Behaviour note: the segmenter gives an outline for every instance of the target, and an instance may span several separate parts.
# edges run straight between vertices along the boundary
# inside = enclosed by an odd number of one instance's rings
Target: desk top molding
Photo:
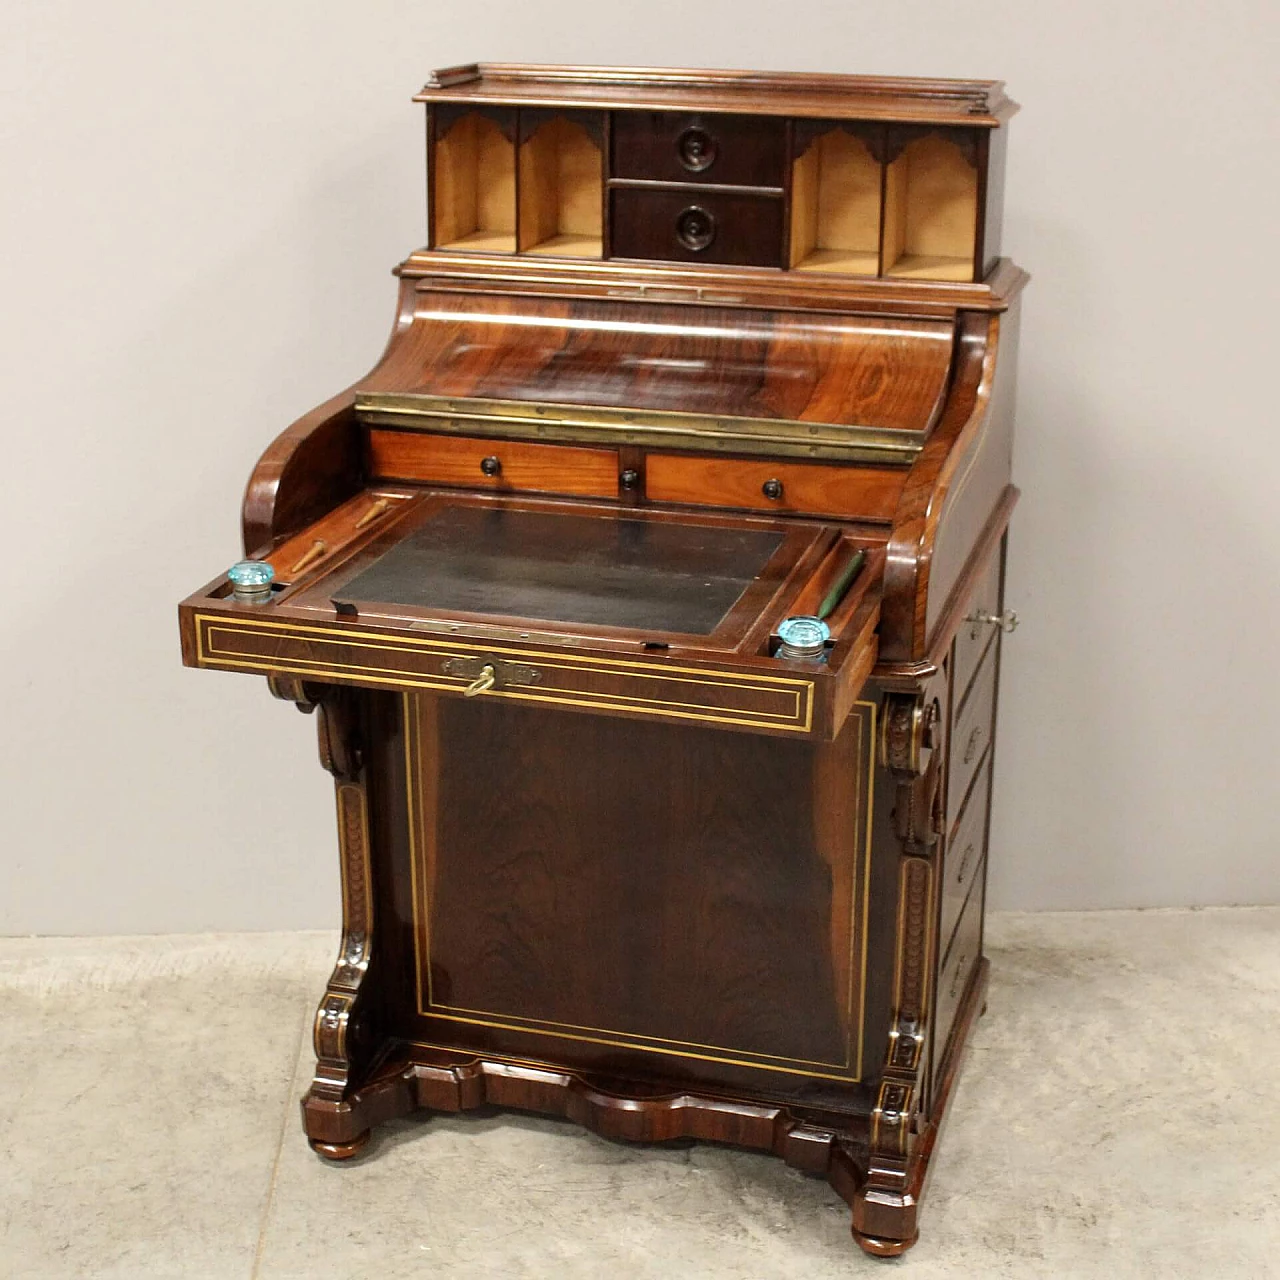
[[[673,109],[837,119],[849,117],[907,123],[945,123],[994,128],[1008,121],[1020,108],[1005,93],[1002,80],[868,76],[810,72],[769,72],[716,69],[674,69],[478,62],[433,71],[415,102],[464,102],[636,109]]]

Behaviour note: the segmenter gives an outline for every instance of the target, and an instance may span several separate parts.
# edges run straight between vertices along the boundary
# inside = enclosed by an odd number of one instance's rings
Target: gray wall
[[[217,5],[49,0],[12,11],[0,52],[0,363],[4,400],[4,845],[0,876],[0,931],[73,933],[327,926],[336,922],[337,884],[329,785],[315,761],[313,723],[269,699],[262,681],[181,669],[173,604],[236,557],[240,492],[258,452],[290,420],[360,374],[378,354],[392,319],[391,265],[423,239],[422,111],[408,102],[430,68],[475,59],[735,66],[1005,78],[1025,110],[1012,122],[1005,248],[1036,276],[1026,298],[1011,595],[1025,622],[1008,647],[993,844],[996,905],[1041,908],[1264,902],[1280,898],[1272,806],[1278,683],[1270,657],[1278,631],[1275,248],[1278,8],[1262,0],[1180,5],[1092,0],[751,4],[741,0],[457,4],[225,0]]]

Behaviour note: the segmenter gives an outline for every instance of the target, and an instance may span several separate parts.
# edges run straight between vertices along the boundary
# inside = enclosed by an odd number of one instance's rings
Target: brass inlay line
[[[540,1019],[511,1014],[454,1006],[431,1000],[428,1008],[418,1010],[425,1016],[445,1016],[437,1011],[444,1010],[451,1014],[470,1015],[474,1017],[458,1017],[457,1021],[473,1021],[479,1017],[496,1017],[504,1020],[502,1025],[517,1024],[509,1029],[538,1032],[546,1028],[554,1028],[627,1037],[632,1040],[652,1041],[659,1045],[674,1045],[689,1048],[704,1048],[720,1053],[737,1053],[765,1059],[771,1062],[786,1062],[804,1065],[823,1066],[847,1070],[851,1064],[848,1055],[843,1063],[799,1058],[786,1055],[762,1053],[746,1049],[727,1049],[721,1046],[625,1031],[621,1031],[548,1019]]]
[[[784,419],[750,418],[675,411],[596,407],[537,401],[445,397],[436,395],[366,391],[357,396],[355,410],[367,424],[529,439],[596,440],[617,444],[654,444],[672,448],[697,447],[900,465],[910,465],[922,447],[928,432]]]
[[[646,706],[702,709],[706,704],[681,702],[622,694],[591,695],[588,691],[580,691],[587,695]],[[627,674],[628,679],[670,680],[679,684],[704,685],[714,688],[723,687],[723,682],[711,679],[694,679],[686,677],[668,677],[662,672],[637,671]],[[335,662],[310,657],[297,660],[315,667],[377,673],[385,672],[385,668],[365,666],[349,662]],[[206,651],[212,661],[218,661],[213,655],[222,655],[238,663],[243,656],[238,650],[217,648],[214,639],[219,624],[212,624],[207,628],[208,647]],[[783,725],[793,722],[800,714],[802,690],[787,690],[794,698],[793,708],[789,713],[754,712],[750,714],[768,717],[776,714]],[[431,687],[466,690],[469,683],[465,677],[453,677],[441,674],[439,684]],[[382,651],[383,646],[354,641],[346,647]],[[542,662],[544,668],[579,671],[584,669],[551,662]],[[751,688],[744,684],[736,688]],[[342,643],[335,638],[331,643]],[[504,689],[492,692],[508,692]]]
[[[630,679],[672,680],[677,683],[765,693],[775,686],[777,693],[790,693],[795,699],[793,712],[784,713],[683,702],[619,693],[593,694],[585,690],[565,690],[577,697],[509,688],[489,691],[486,697],[659,715],[705,722],[806,733],[812,729],[814,683],[785,677],[680,667],[655,668],[653,664],[549,654],[534,650],[513,649],[500,652],[539,659],[544,667],[605,674],[614,666],[626,670]],[[392,654],[405,650],[494,652],[490,647],[433,641],[415,637],[389,637],[367,632],[350,632],[264,620],[196,615],[197,659],[198,664],[306,675],[321,670],[358,672],[362,682],[456,692],[466,685],[465,679],[406,672],[384,674],[385,668],[306,657],[287,660],[216,647],[215,631],[228,626],[255,633],[301,634],[318,636],[330,643]],[[372,644],[347,637],[366,636]]]
[[[866,785],[867,789],[867,814],[865,834],[864,878],[861,931],[861,968],[862,978],[859,1015],[858,1048],[858,1079],[863,1077],[866,1008],[867,996],[865,977],[867,972],[871,859],[872,847],[875,780],[875,760],[876,722],[879,706],[875,701],[858,701],[855,705],[869,707],[870,733],[865,742],[867,749]]]
[[[451,651],[461,649],[486,653],[493,652],[492,647],[416,636],[391,636],[376,632],[332,628],[288,621],[199,614],[195,620],[218,625],[270,630],[288,634],[307,633],[346,642],[351,637],[411,648]],[[565,663],[588,667],[613,667],[644,672],[670,671],[693,675],[722,677],[730,681],[804,687],[808,681],[793,677],[681,666],[637,662],[632,660],[550,653],[531,649],[503,648],[500,653],[534,658],[555,659]]]
[[[414,920],[415,984],[420,1016],[502,1030],[543,1035],[802,1076],[857,1084],[862,1078],[868,946],[866,935],[869,908],[873,790],[875,754],[865,746],[874,740],[875,703],[859,700],[853,705],[869,709],[872,738],[867,739],[865,726],[859,726],[859,786],[863,786],[861,763],[865,752],[867,766],[865,783],[868,811],[863,862],[861,957],[856,1071],[849,1075],[851,1053],[843,1065],[776,1055],[609,1029],[437,1004],[432,990],[430,924],[431,907],[425,884],[426,867],[419,867],[425,816],[420,798],[421,776],[418,712],[415,695],[406,691],[402,696],[408,812],[411,889]],[[843,1066],[844,1074],[803,1070],[801,1066]],[[851,925],[857,916],[858,894],[855,886],[850,895]],[[853,1016],[853,967],[851,963],[847,1014]],[[427,987],[425,1004],[422,986],[425,971]],[[710,1049],[711,1053],[691,1052],[697,1049]],[[790,1068],[779,1063],[801,1064]]]

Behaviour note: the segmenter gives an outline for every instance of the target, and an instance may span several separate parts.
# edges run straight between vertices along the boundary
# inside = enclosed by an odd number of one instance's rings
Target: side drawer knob
[[[778,500],[782,498],[784,490],[782,482],[775,478],[770,478],[765,481],[762,486],[762,492],[765,497],[771,500]]]
[[[631,468],[627,468],[620,473],[619,482],[622,489],[627,491],[634,490],[638,487],[640,479],[640,474],[638,470]]]
[[[501,473],[502,467],[501,460],[495,455],[489,455],[482,459],[480,466],[482,472],[485,476],[492,477],[496,477]]]

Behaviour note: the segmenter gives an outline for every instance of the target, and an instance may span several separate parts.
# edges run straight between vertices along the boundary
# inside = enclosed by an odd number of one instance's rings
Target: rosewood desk
[[[388,349],[371,373],[288,428],[262,455],[243,502],[245,561],[180,605],[186,663],[265,676],[273,693],[318,716],[321,761],[336,783],[344,941],[315,1020],[316,1073],[301,1110],[312,1147],[334,1161],[359,1152],[374,1125],[416,1109],[454,1111],[490,1104],[561,1115],[615,1138],[655,1142],[690,1136],[765,1150],[828,1180],[852,1206],[854,1238],[870,1253],[893,1256],[913,1243],[922,1184],[966,1040],[984,999],[983,910],[1001,639],[1015,621],[1003,608],[1020,270],[999,255],[1005,125],[1015,109],[996,82],[485,65],[438,71],[426,85],[430,242],[399,265],[399,307]]]

